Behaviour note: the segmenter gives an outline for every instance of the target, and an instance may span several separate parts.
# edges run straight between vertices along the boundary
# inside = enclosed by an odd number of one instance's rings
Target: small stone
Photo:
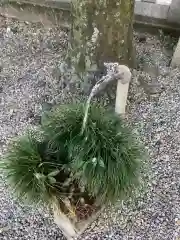
[[[16,26],[11,29],[11,30],[14,34],[17,33],[18,29],[18,27]]]
[[[6,32],[9,33],[11,32],[11,28],[9,27],[7,27]]]
[[[146,36],[145,34],[139,34],[138,37],[139,42],[143,43],[146,42],[147,37]]]
[[[155,142],[155,146],[159,146],[163,143],[162,142],[160,139]]]
[[[34,114],[33,110],[29,110],[27,116],[29,118],[34,118]]]
[[[43,80],[39,80],[37,84],[38,89],[39,88],[42,88],[46,86],[46,82]]]
[[[14,109],[10,109],[9,114],[9,115],[11,118],[14,112]]]
[[[84,198],[80,198],[80,203],[83,204],[85,203],[85,199]]]
[[[4,227],[0,228],[0,234],[2,234],[4,232],[8,231],[9,229],[7,225],[6,227]]]

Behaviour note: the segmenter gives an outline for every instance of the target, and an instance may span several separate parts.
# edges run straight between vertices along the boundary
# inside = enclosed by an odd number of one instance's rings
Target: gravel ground
[[[157,38],[149,35],[141,36],[136,34],[137,52],[139,59],[139,70],[132,71],[134,76],[129,95],[128,117],[139,133],[150,155],[150,171],[146,190],[137,196],[136,200],[119,203],[108,211],[104,212],[92,226],[82,235],[81,239],[120,239],[124,240],[129,239],[178,240],[180,236],[180,185],[180,162],[179,158],[180,150],[180,137],[179,133],[180,125],[180,72],[176,69],[172,70],[168,67],[171,51],[162,47],[162,42]],[[23,132],[27,126],[33,126],[39,123],[40,119],[41,107],[44,102],[51,102],[55,96],[58,102],[64,101],[68,94],[65,83],[60,81],[59,74],[57,67],[63,56],[67,43],[67,34],[59,29],[45,29],[41,26],[9,20],[2,18],[0,22],[0,154],[5,151],[8,141],[14,136]],[[20,240],[29,239],[59,239],[63,239],[61,232],[53,223],[50,214],[40,207],[33,209],[18,202],[7,189],[6,181],[1,173],[0,175],[0,239],[16,239]],[[155,82],[156,94],[147,91],[155,78],[155,65],[158,66],[158,77]],[[152,64],[142,66],[142,56]],[[141,72],[147,84],[143,85],[139,79]],[[149,74],[142,73],[145,68]]]

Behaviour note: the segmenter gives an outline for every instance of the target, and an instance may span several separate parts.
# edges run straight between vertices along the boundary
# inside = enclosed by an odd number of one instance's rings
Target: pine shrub
[[[34,131],[30,130],[32,131],[28,131],[26,135],[14,140],[10,145],[2,165],[7,173],[7,178],[9,182],[12,189],[19,198],[32,203],[37,203],[40,201],[49,201],[53,195],[57,195],[57,187],[60,183],[59,179],[61,179],[64,174],[68,176],[69,174],[64,163],[66,158],[67,153],[63,150],[57,149],[50,146],[48,142],[44,137],[41,131]]]
[[[130,193],[133,188],[138,184],[139,176],[139,171],[141,167],[142,149],[135,136],[133,136],[129,128],[120,117],[115,114],[116,113],[109,112],[99,105],[95,104],[92,104],[89,112],[88,121],[83,134],[81,134],[83,118],[84,118],[84,104],[79,105],[66,105],[58,107],[51,113],[43,125],[44,131],[48,136],[54,136],[51,143],[56,145],[63,142],[68,150],[68,158],[70,162],[70,167],[74,177],[82,184],[85,186],[90,194],[104,202],[109,201],[114,201],[121,197]]]
[[[48,201],[55,196],[59,199],[69,198],[75,206],[79,199],[83,197],[87,203],[87,199],[96,199],[102,203],[113,202],[125,195],[129,194],[138,183],[143,153],[142,148],[129,128],[120,117],[114,113],[109,112],[99,105],[95,104],[91,105],[86,126],[82,132],[82,124],[84,116],[84,104],[74,104],[72,105],[61,105],[56,107],[52,110],[43,118],[42,125],[37,131],[30,131],[24,136],[13,142],[9,149],[4,162],[4,167],[7,171],[7,175],[14,190],[22,199],[29,199],[34,202],[41,201]]]

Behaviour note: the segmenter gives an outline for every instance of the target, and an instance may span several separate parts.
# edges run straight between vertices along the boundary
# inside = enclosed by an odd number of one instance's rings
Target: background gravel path
[[[134,71],[134,76],[129,96],[128,117],[134,127],[139,133],[150,155],[150,171],[146,191],[140,194],[134,202],[130,200],[123,203],[119,203],[109,211],[105,212],[83,235],[81,239],[114,239],[171,240],[180,240],[180,157],[180,73],[179,69],[171,70],[168,66],[170,58],[168,50],[163,48],[160,40],[147,34],[144,38],[136,35],[137,51],[138,55],[153,59],[159,70],[158,84],[163,85],[163,91],[155,95],[148,95],[138,79],[139,71]],[[51,101],[54,96],[60,95],[58,99],[60,102],[64,97],[64,87],[60,80],[57,67],[67,45],[67,34],[59,29],[45,29],[41,26],[13,21],[2,18],[0,22],[0,154],[4,153],[8,142],[12,137],[23,132],[27,126],[39,124],[42,103]],[[60,230],[54,225],[50,214],[40,207],[32,209],[17,202],[7,188],[3,173],[0,173],[0,239],[7,239],[30,240],[63,239]]]

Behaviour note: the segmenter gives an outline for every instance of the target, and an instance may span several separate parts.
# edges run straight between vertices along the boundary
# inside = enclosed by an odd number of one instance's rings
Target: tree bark
[[[76,62],[76,66],[82,71],[87,71],[93,69],[93,70],[101,68],[104,62],[117,62],[121,64],[124,64],[130,67],[134,66],[133,36],[133,27],[134,5],[134,0],[74,0],[72,6],[72,20],[72,37],[71,41],[72,53],[71,58]]]

